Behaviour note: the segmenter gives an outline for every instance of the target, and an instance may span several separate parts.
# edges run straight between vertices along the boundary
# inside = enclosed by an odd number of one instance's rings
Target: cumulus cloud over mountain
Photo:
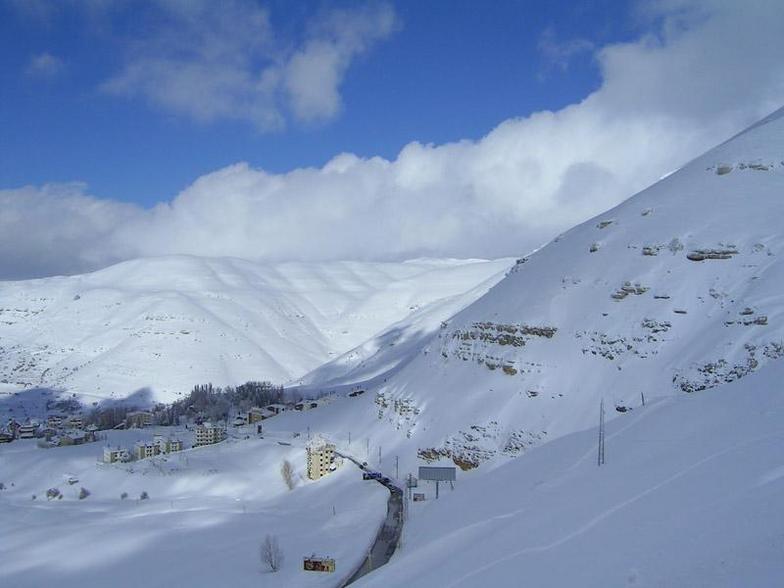
[[[146,210],[91,196],[85,187],[56,185],[0,191],[0,277],[13,278],[86,270],[136,256],[181,253],[266,259],[387,259],[429,255],[492,257],[527,252],[566,228],[620,201],[784,103],[784,38],[781,34],[784,6],[775,2],[705,2],[670,1],[656,3],[639,14],[647,33],[634,41],[592,49],[603,79],[600,87],[578,104],[503,122],[481,139],[439,145],[407,144],[393,160],[339,154],[320,168],[296,169],[284,174],[273,174],[238,163],[199,178],[171,201]],[[327,101],[316,103],[308,72],[321,38],[339,39],[327,57],[338,77],[352,56],[375,38],[360,20],[344,37],[336,36],[328,21],[291,60],[284,88],[296,95],[292,108],[301,119],[328,117],[340,106],[339,95],[326,92]],[[321,84],[334,89],[333,79]]]

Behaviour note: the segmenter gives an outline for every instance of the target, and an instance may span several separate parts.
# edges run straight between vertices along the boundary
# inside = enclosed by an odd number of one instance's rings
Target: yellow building
[[[103,461],[106,463],[124,462],[130,460],[130,455],[127,449],[118,447],[114,448],[110,447],[104,447]]]
[[[76,429],[84,429],[84,422],[81,416],[73,416],[67,419],[67,426]]]
[[[47,419],[47,423],[48,427],[53,428],[57,428],[61,426],[65,420],[63,416],[55,414],[50,414]]]
[[[159,447],[159,453],[164,454],[181,451],[183,448],[182,440],[175,438],[165,438],[161,435],[155,435],[154,442]]]
[[[143,459],[153,457],[160,453],[160,447],[157,443],[151,442],[137,442],[134,447],[134,450],[136,459]]]
[[[326,475],[335,469],[335,445],[324,442],[311,444],[307,448],[307,465],[308,477],[314,481]]]
[[[331,573],[335,572],[336,567],[334,558],[326,557],[319,557],[314,554],[309,557],[305,557],[303,560],[303,570],[308,571],[326,572]]]
[[[141,428],[152,425],[153,417],[152,413],[148,411],[133,411],[127,413],[126,418],[127,427],[132,428],[132,427]]]
[[[249,411],[247,415],[247,420],[248,424],[253,424],[275,415],[276,413],[266,408],[252,407]]]
[[[167,453],[182,451],[183,447],[183,442],[179,439],[175,439],[171,438],[166,441],[167,447]]]
[[[213,444],[220,442],[226,437],[226,432],[222,427],[208,422],[197,426],[196,431],[196,442],[194,447]]]

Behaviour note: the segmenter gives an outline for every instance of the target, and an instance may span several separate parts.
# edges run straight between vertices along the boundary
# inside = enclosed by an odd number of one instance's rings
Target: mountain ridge
[[[236,384],[249,379],[266,379],[281,383],[301,375],[362,342],[421,307],[438,303],[504,273],[512,260],[415,260],[398,263],[345,262],[264,264],[236,258],[203,258],[192,256],[164,256],[123,262],[89,274],[43,278],[18,282],[0,282],[0,382],[21,387],[46,386],[92,397],[120,398],[147,387],[155,400],[172,400],[198,383]]]

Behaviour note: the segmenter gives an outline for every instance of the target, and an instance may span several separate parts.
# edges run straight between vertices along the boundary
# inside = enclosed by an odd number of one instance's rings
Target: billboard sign
[[[456,467],[443,467],[421,466],[419,468],[419,479],[423,480],[440,481],[438,482],[445,481],[454,482],[456,479]]]

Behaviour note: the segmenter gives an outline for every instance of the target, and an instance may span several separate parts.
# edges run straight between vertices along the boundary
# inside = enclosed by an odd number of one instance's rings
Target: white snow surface
[[[172,401],[198,383],[237,384],[250,380],[268,380],[279,384],[300,376],[360,344],[414,312],[424,309],[441,321],[453,314],[455,297],[468,304],[501,278],[513,260],[444,260],[422,259],[399,263],[342,262],[261,264],[239,259],[175,256],[128,261],[90,274],[14,282],[0,282],[0,381],[20,388],[48,387],[77,393],[86,399],[121,398],[142,390],[150,400]],[[464,299],[466,291],[475,291],[474,298]]]
[[[784,397],[780,390],[784,367],[781,361],[739,381],[712,390],[660,399],[607,423],[605,465],[597,468],[596,429],[567,435],[492,469],[483,468],[459,475],[453,491],[443,483],[437,501],[432,483],[422,483],[414,491],[426,493],[427,501],[413,504],[404,530],[403,547],[387,566],[358,582],[356,587],[465,588],[534,586],[543,588],[573,586],[602,588],[631,586],[687,588],[775,587],[784,585]]]
[[[466,467],[523,454],[528,448],[595,425],[600,399],[604,399],[612,417],[615,407],[636,406],[642,399],[674,395],[713,387],[739,379],[784,356],[784,111],[780,111],[693,161],[617,207],[566,232],[516,265],[502,281],[443,325],[434,337],[423,340],[405,361],[395,362],[393,370],[369,383],[378,397],[378,418],[390,437],[384,445],[399,445],[404,452],[422,451],[423,457],[451,459]]]
[[[0,585],[18,588],[97,586],[134,587],[208,586],[331,587],[359,566],[384,517],[388,493],[380,484],[363,482],[355,466],[345,462],[336,472],[316,482],[306,479],[303,435],[293,439],[293,431],[277,432],[260,439],[231,439],[218,444],[126,464],[100,464],[103,443],[40,449],[34,440],[22,440],[0,446],[0,480],[7,488],[0,491]],[[268,534],[277,538],[285,559],[280,571],[272,574],[260,559],[260,547]],[[302,558],[314,554],[336,558],[335,574],[302,572]],[[109,431],[108,444],[129,447],[138,439],[150,439],[155,430]],[[289,492],[279,471],[285,459],[294,465],[296,487]],[[46,490],[57,487],[65,496],[59,500],[46,500]],[[193,436],[181,430],[177,434],[190,446]],[[82,486],[91,493],[81,501],[78,497]],[[170,427],[159,429],[165,435],[176,434]],[[145,490],[150,499],[138,499]],[[68,485],[68,477],[79,481]]]

